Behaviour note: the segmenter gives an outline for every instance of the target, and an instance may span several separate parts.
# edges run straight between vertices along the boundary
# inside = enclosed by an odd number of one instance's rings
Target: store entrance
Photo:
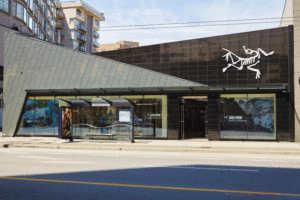
[[[182,138],[184,139],[199,138],[205,138],[206,128],[205,118],[207,106],[207,96],[185,96],[183,97],[184,103],[182,109],[183,109],[182,116],[183,114],[182,120],[183,118],[183,133]]]

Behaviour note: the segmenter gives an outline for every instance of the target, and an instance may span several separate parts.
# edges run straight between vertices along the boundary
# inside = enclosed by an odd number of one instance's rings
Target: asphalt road
[[[300,199],[300,161],[299,156],[254,155],[230,154],[209,154],[154,152],[95,151],[39,149],[21,149],[0,149],[0,199],[156,199],[280,199]]]

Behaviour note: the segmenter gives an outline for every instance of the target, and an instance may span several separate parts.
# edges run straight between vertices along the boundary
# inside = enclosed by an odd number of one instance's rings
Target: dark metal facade
[[[214,86],[224,88],[223,91],[212,90],[203,92],[196,91],[183,94],[169,95],[168,102],[168,129],[175,131],[171,138],[180,138],[180,111],[179,99],[184,95],[208,95],[208,110],[207,114],[208,124],[208,138],[216,140],[220,139],[220,108],[219,106],[220,94],[236,94],[251,93],[256,94],[271,93],[276,94],[276,140],[283,141],[294,141],[293,93],[293,34],[293,26],[286,27],[264,30],[198,39],[168,43],[105,52],[101,52],[94,54],[104,57],[158,72],[178,77],[210,86]],[[254,50],[261,49],[267,53],[274,51],[274,55],[266,56],[261,54],[259,61],[261,62],[252,68],[259,69],[261,74],[259,79],[256,79],[256,72],[248,70],[246,66],[241,70],[231,67],[223,74],[223,70],[228,64],[224,56],[227,52],[224,48],[243,58],[249,57],[244,50],[244,47]],[[268,85],[271,89],[263,91],[259,89]],[[274,90],[279,86],[286,89]],[[236,88],[228,91],[227,87],[234,87]],[[253,88],[250,90],[243,89],[246,87]]]

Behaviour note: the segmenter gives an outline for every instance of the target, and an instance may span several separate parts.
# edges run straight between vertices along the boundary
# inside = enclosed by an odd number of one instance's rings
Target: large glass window
[[[134,114],[135,134],[136,136],[153,137],[162,137],[162,99],[158,98],[148,99],[144,98],[146,99],[131,99],[136,105],[135,113]]]
[[[276,100],[275,98],[275,94],[238,94],[236,95],[221,95],[220,105],[221,109],[220,117],[221,122],[220,127],[221,127],[220,136],[223,139],[253,139],[276,140],[276,115],[275,110],[276,106],[275,104]]]
[[[17,135],[32,135],[45,136],[58,135],[57,117],[58,115],[58,104],[59,106],[58,100],[54,100],[53,96],[48,98],[29,98],[25,105],[24,110],[23,117],[22,115],[20,126]]]
[[[132,115],[134,122],[134,133],[136,138],[167,138],[167,96],[123,96],[128,99],[129,99],[136,104],[134,114],[131,107],[100,107],[96,104],[91,106],[73,107],[70,109],[64,109],[62,113],[58,113],[58,107],[70,107],[67,103],[57,99],[64,98],[76,99],[73,97],[30,97],[26,103],[24,108],[24,112],[21,119],[21,123],[17,135],[58,135],[58,124],[57,120],[58,114],[63,114],[63,132],[70,133],[75,137],[85,137],[89,135],[107,138],[109,136],[114,135],[114,138],[121,139],[126,139],[130,138],[132,125]],[[120,97],[108,96],[106,97],[101,97],[109,100],[113,100]],[[76,97],[77,99],[81,98],[90,99],[94,97]]]
[[[0,9],[8,13],[9,13],[10,9],[10,0],[0,0]]]

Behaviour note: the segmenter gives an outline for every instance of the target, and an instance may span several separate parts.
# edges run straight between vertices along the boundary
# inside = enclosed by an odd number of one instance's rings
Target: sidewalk
[[[76,139],[72,142],[69,141],[51,137],[0,137],[0,148],[38,148],[61,149],[72,149],[93,150],[136,151],[151,151],[174,152],[184,152],[207,153],[229,153],[252,154],[266,154],[289,155],[300,155],[300,144],[293,142],[268,142],[238,141],[209,141],[206,139],[173,140],[135,140],[135,143],[130,143],[130,141],[112,140],[92,140]]]

